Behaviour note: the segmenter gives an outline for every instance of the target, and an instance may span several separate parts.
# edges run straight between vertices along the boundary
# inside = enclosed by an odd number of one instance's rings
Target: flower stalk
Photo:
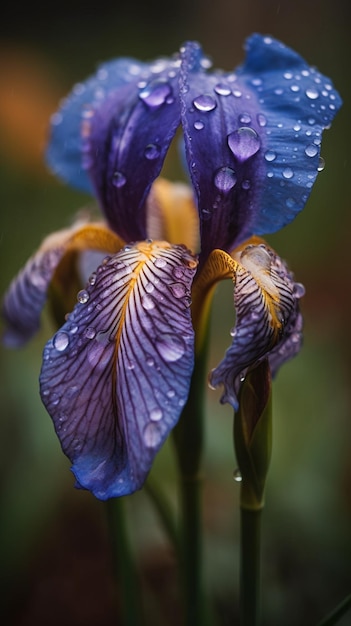
[[[261,525],[262,511],[264,504],[264,489],[271,456],[271,443],[272,437],[271,384],[269,364],[266,359],[247,375],[242,387],[239,400],[239,409],[235,416],[234,423],[234,440],[236,455],[241,475],[240,514],[241,518],[240,541],[240,622],[241,626],[259,626],[260,622],[261,570]]]

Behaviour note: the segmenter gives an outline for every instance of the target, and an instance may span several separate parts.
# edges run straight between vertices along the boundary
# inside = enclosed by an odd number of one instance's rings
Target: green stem
[[[260,569],[261,551],[260,547],[261,539],[261,519],[262,509],[252,510],[241,507],[241,542],[240,565],[240,626],[258,626],[260,622]]]
[[[114,573],[116,580],[118,593],[118,597],[121,603],[121,607],[122,621],[117,623],[123,626],[138,626],[142,623],[140,611],[140,587],[127,529],[123,498],[115,498],[106,502],[112,551]]]
[[[194,369],[189,396],[180,420],[174,432],[174,439],[180,472],[180,492],[182,531],[182,566],[185,612],[185,626],[201,626],[205,623],[203,598],[202,563],[201,495],[202,483],[201,467],[203,444],[203,421],[204,385],[206,362],[206,347],[205,345],[197,356]]]
[[[339,619],[345,615],[347,611],[351,608],[351,594],[349,594],[337,607],[320,622],[318,626],[333,626],[338,623]]]
[[[169,503],[165,495],[154,481],[149,477],[146,482],[144,488],[149,497],[152,502],[164,529],[178,557],[181,558],[181,548],[178,530],[174,521],[174,516]]]

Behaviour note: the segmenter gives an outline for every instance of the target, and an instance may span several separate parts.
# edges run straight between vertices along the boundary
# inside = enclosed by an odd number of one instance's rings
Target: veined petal
[[[308,197],[318,171],[322,130],[329,126],[342,101],[329,80],[312,68],[296,53],[272,38],[254,34],[247,42],[247,60],[236,74],[211,73],[206,74],[198,60],[202,53],[198,45],[189,43],[183,50],[180,90],[182,105],[182,123],[184,132],[189,170],[197,196],[201,227],[202,250],[205,257],[215,246],[229,251],[251,235],[273,232],[290,222],[303,207]]]
[[[89,156],[85,151],[84,138],[89,131],[90,123],[94,108],[106,100],[111,92],[129,83],[136,84],[147,65],[131,58],[122,58],[102,64],[95,74],[82,83],[76,84],[68,97],[64,99],[60,108],[51,118],[51,126],[50,139],[46,156],[48,164],[54,173],[68,183],[91,194],[93,189],[87,169],[89,165]]]
[[[233,340],[222,361],[210,374],[210,384],[215,387],[223,385],[225,389],[220,402],[229,402],[236,411],[238,407],[238,392],[247,372],[267,357],[271,362],[275,373],[281,364],[298,352],[301,344],[302,321],[298,308],[298,300],[304,293],[301,285],[294,283],[293,277],[281,259],[265,244],[256,245],[250,244],[244,246],[236,255],[234,260],[226,254],[228,267],[235,265],[234,280],[234,305],[236,312],[236,324],[231,333]],[[212,255],[215,260],[218,255],[224,258],[225,253],[215,250]]]
[[[194,359],[194,338],[190,309],[190,289],[197,262],[183,246],[172,246],[164,242],[144,243],[126,247],[97,269],[95,284],[87,286],[87,301],[77,305],[65,324],[46,345],[41,376],[41,397],[53,420],[64,451],[73,463],[72,469],[80,486],[90,490],[100,499],[128,494],[141,487],[151,466],[154,457],[177,421],[188,394]]]
[[[9,347],[19,347],[32,337],[39,328],[40,324],[40,315],[46,301],[48,288],[59,266],[72,251],[77,251],[86,249],[99,250],[106,252],[115,252],[122,247],[123,243],[117,236],[104,226],[100,224],[91,224],[82,226],[80,222],[71,228],[56,232],[45,239],[38,250],[30,259],[12,282],[4,298],[2,312],[7,327],[4,334],[3,341]]]

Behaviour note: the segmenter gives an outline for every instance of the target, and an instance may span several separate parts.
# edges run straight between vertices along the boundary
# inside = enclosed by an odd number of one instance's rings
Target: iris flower
[[[64,302],[65,322],[45,346],[40,381],[42,400],[52,418],[63,449],[71,461],[77,487],[88,489],[101,499],[132,493],[143,485],[156,454],[179,419],[189,393],[195,356],[201,352],[212,294],[219,279],[233,279],[236,318],[231,344],[219,365],[208,375],[211,386],[223,386],[222,402],[229,402],[237,411],[239,391],[246,374],[267,358],[273,374],[301,348],[302,319],[298,304],[303,289],[277,254],[259,236],[277,231],[292,220],[305,204],[320,167],[321,132],[329,126],[341,102],[330,81],[309,65],[298,54],[272,38],[255,34],[246,41],[246,61],[234,72],[214,71],[198,43],[187,42],[174,57],[144,63],[127,57],[103,64],[94,76],[76,86],[53,117],[47,159],[53,171],[66,182],[97,196],[105,221],[91,223],[86,217],[67,229],[49,236],[15,279],[4,298],[3,312],[6,323],[5,343],[18,347],[37,331],[48,290],[53,303]],[[182,154],[192,185],[168,182],[159,177],[167,151],[179,128],[181,132]],[[96,264],[74,306],[71,297],[88,265]]]

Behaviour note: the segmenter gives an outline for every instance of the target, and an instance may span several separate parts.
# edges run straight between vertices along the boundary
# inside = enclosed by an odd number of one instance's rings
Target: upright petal
[[[84,138],[89,128],[90,121],[94,108],[106,100],[111,92],[129,83],[136,84],[140,75],[147,66],[143,63],[130,58],[122,58],[102,64],[95,74],[82,83],[77,83],[70,94],[62,101],[60,109],[52,116],[51,121],[50,139],[46,155],[48,164],[54,173],[68,183],[88,193],[93,193],[93,187],[87,169],[89,161],[85,152]]]
[[[229,402],[237,411],[239,389],[248,371],[254,367],[265,358],[272,359],[272,365],[275,373],[281,364],[296,354],[301,346],[302,334],[302,322],[298,307],[298,299],[304,294],[301,285],[294,283],[293,277],[279,257],[265,244],[250,244],[244,246],[236,255],[236,260],[231,259],[229,255],[217,250],[212,253],[213,258],[219,255],[226,256],[228,265],[232,264],[235,283],[234,292],[234,305],[236,313],[236,324],[231,333],[233,341],[220,364],[210,374],[210,384],[215,387],[223,385],[225,389],[220,402]]]
[[[199,45],[190,43],[183,49],[180,94],[182,102],[182,119],[190,174],[197,195],[202,234],[202,249],[205,257],[215,247],[230,250],[253,234],[274,232],[292,220],[305,204],[318,171],[322,130],[329,126],[341,103],[340,97],[328,79],[309,66],[299,55],[272,38],[255,35],[247,41],[247,60],[236,74],[211,73],[206,74],[199,61],[202,55]]]
[[[45,239],[38,250],[28,261],[12,282],[3,300],[2,314],[7,327],[4,334],[3,341],[9,347],[19,347],[31,338],[40,327],[40,316],[47,298],[48,288],[59,265],[71,251],[77,251],[86,249],[99,250],[106,252],[115,252],[121,247],[122,243],[115,234],[108,230],[105,226],[98,224],[92,224],[81,226],[81,222],[71,228],[56,232]]]
[[[89,157],[89,172],[104,212],[112,228],[128,241],[140,240],[146,238],[146,199],[153,181],[160,173],[166,153],[180,123],[180,112],[178,96],[178,63],[174,61],[161,61],[153,68],[151,65],[137,83],[131,83],[113,91],[107,98],[92,110],[92,116],[85,136],[85,148]]]
[[[98,268],[94,285],[88,284],[86,302],[77,305],[65,324],[46,345],[41,376],[41,393],[44,404],[52,417],[64,451],[73,463],[72,469],[80,486],[92,491],[100,500],[131,493],[142,486],[156,453],[177,421],[188,394],[194,359],[193,350],[194,337],[190,309],[190,289],[197,262],[183,246],[172,246],[164,242],[145,243],[126,247]]]

